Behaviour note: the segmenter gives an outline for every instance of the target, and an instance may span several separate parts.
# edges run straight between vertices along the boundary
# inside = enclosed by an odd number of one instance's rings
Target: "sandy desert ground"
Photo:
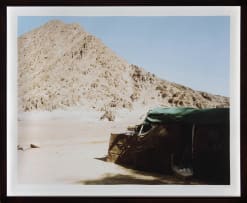
[[[18,141],[19,146],[24,150],[18,150],[18,171],[19,183],[42,184],[199,184],[191,180],[184,180],[177,178],[154,173],[144,172],[126,168],[112,163],[106,162],[102,159],[107,155],[108,144],[111,132],[121,132],[125,131],[127,126],[140,123],[142,119],[132,117],[124,119],[118,120],[114,122],[94,120],[91,118],[97,115],[93,114],[86,119],[82,115],[72,116],[63,116],[50,113],[45,115],[32,113],[25,113],[25,115],[19,116],[18,129],[19,132]],[[34,144],[39,146],[39,148],[30,148],[30,144]]]

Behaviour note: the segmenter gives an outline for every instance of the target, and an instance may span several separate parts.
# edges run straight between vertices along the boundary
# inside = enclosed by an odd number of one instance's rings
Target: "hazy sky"
[[[229,62],[230,56],[230,18],[226,16],[209,16],[204,17],[200,16],[159,17],[86,17],[48,17],[44,16],[32,17],[18,17],[18,36],[33,29],[38,27],[52,19],[59,19],[67,23],[80,23],[85,30],[99,38],[116,53],[130,63],[138,65],[164,79],[182,84],[190,87],[194,89],[222,95],[229,96],[229,70],[230,66]]]

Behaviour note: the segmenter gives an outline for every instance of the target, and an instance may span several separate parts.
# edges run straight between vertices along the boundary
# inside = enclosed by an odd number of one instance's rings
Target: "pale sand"
[[[107,155],[108,144],[111,132],[123,132],[128,125],[140,122],[140,120],[133,121],[133,119],[112,122],[104,121],[86,121],[77,117],[71,118],[55,118],[49,119],[41,118],[43,119],[19,120],[19,131],[18,144],[24,148],[24,151],[18,150],[18,171],[19,183],[44,184],[175,184],[192,184],[197,182],[185,181],[168,176],[152,173],[143,172],[130,169],[111,163],[99,159]],[[29,148],[30,144],[34,144],[40,146],[40,148]]]

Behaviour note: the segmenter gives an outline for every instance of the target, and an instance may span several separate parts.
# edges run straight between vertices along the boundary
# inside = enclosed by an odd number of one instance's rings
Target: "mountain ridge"
[[[76,106],[81,106],[95,109],[99,111],[113,110],[124,108],[131,110],[135,105],[144,106],[181,106],[200,108],[229,107],[229,98],[200,91],[196,91],[188,87],[159,78],[153,74],[136,65],[130,64],[105,45],[101,40],[85,31],[78,23],[66,24],[61,21],[55,20],[47,23],[42,26],[22,35],[18,39],[18,107],[20,111],[25,111],[42,110],[51,111],[57,109],[65,109]]]

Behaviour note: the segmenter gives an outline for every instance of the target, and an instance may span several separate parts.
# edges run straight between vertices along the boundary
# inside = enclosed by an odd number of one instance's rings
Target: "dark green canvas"
[[[210,124],[229,123],[229,108],[210,108],[206,109],[186,108],[175,107],[171,108],[165,108],[159,107],[161,108],[156,108],[151,110],[147,113],[147,117],[145,119],[145,123],[163,123],[180,122],[194,124]]]

